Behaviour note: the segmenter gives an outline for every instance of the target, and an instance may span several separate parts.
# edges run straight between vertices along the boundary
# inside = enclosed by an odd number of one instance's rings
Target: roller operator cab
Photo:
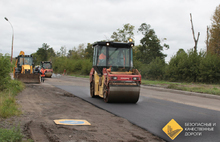
[[[50,61],[41,61],[41,65],[40,63],[41,69],[43,66],[45,70],[46,69],[45,77],[51,78],[53,73],[52,62]]]
[[[90,72],[90,93],[91,97],[96,97],[98,96],[103,98],[105,102],[110,103],[108,102],[132,103],[136,103],[139,99],[141,79],[141,75],[137,69],[133,69],[133,61],[132,48],[135,44],[131,42],[127,43],[107,42],[98,42],[92,45],[94,49],[93,60],[93,67]]]

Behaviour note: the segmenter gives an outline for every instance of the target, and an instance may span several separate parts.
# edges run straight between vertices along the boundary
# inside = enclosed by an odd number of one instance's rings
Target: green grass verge
[[[0,117],[3,118],[8,118],[12,116],[20,115],[21,113],[16,102],[15,96],[21,91],[24,89],[24,85],[22,82],[15,80],[10,80],[8,84],[6,86],[8,87],[0,92]],[[17,126],[10,129],[6,129],[0,128],[0,142],[21,142],[23,137],[19,126]],[[32,140],[28,140],[26,141],[30,141]]]
[[[20,110],[19,110],[14,98],[12,97],[8,97],[1,100],[3,100],[3,101],[0,106],[0,115],[2,118],[6,118],[12,116],[21,114]]]
[[[182,84],[180,83],[171,82],[163,81],[158,81],[144,80],[142,78],[141,83],[144,85],[153,85],[166,86],[170,84]]]
[[[192,92],[204,93],[216,95],[220,95],[220,89],[219,85],[205,84],[201,84],[185,85],[181,85],[171,84],[173,85],[168,85],[167,89],[168,88],[171,89],[175,89],[180,90]]]
[[[85,78],[89,78],[89,75],[84,75],[74,74],[70,74],[70,76],[78,77]]]
[[[3,90],[5,91],[0,92],[0,117],[5,118],[21,114],[20,110],[19,110],[17,105],[16,102],[15,97],[19,91],[20,92],[24,88],[24,84],[19,81],[15,80],[10,80],[9,84],[7,85],[7,89]]]
[[[22,132],[21,134],[20,127],[18,126],[16,127],[11,128],[13,129],[4,129],[0,128],[0,142],[21,142],[23,137]]]
[[[216,84],[209,84],[193,83],[182,83],[176,82],[160,81],[143,80],[142,79],[142,84],[145,85],[152,85],[166,88],[173,89],[181,90],[186,91],[193,92],[204,93],[216,95],[220,95],[220,86]]]

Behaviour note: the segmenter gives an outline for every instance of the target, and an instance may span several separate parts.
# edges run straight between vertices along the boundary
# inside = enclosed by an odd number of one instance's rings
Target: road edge
[[[174,89],[170,89],[158,86],[152,85],[141,85],[142,88],[151,89],[151,90],[155,90],[163,92],[167,92],[176,93],[184,95],[192,96],[196,96],[205,98],[216,99],[220,100],[220,96],[211,94],[204,93],[192,92],[180,90]],[[89,80],[89,78],[84,78],[72,76],[70,76],[66,75],[69,77],[80,78],[85,80]]]
[[[165,88],[156,86],[148,85],[141,85],[142,89],[143,88],[154,90],[155,90],[163,92],[168,92],[182,94],[184,95],[195,96],[206,98],[216,99],[220,100],[220,96],[216,95],[209,94],[203,93],[192,92],[179,90]]]

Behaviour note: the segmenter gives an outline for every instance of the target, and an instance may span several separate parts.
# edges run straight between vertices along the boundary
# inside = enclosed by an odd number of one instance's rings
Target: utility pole
[[[11,65],[12,63],[13,52],[13,48],[14,34],[14,30],[12,25],[8,19],[8,18],[5,17],[4,19],[9,22],[12,28],[12,40],[11,53]]]

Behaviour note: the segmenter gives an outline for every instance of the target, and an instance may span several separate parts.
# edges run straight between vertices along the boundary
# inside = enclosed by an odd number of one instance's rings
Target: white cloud
[[[122,28],[123,24],[129,23],[135,26],[135,44],[137,45],[142,37],[140,33],[136,33],[139,26],[143,23],[150,24],[159,38],[167,38],[166,43],[170,45],[170,50],[164,50],[164,53],[168,55],[165,61],[169,61],[171,56],[175,54],[178,50],[180,48],[187,50],[194,46],[194,41],[193,41],[189,14],[192,13],[195,33],[201,33],[198,45],[198,49],[205,49],[206,26],[211,24],[211,18],[217,5],[219,5],[219,1],[215,0],[204,1],[194,0],[135,0],[82,0],[78,1],[66,0],[61,1],[55,0],[40,0],[36,1],[30,0],[23,0],[19,1],[13,0],[0,0],[0,51],[2,54],[11,53],[11,42],[12,30],[8,22],[3,19],[7,17],[13,25],[15,34],[14,45],[14,57],[18,55],[22,49],[27,55],[37,51],[38,48],[44,43],[46,43],[58,51],[61,46],[66,46],[68,50],[78,46],[80,43],[92,43],[96,41],[110,38],[111,34],[119,28]]]

